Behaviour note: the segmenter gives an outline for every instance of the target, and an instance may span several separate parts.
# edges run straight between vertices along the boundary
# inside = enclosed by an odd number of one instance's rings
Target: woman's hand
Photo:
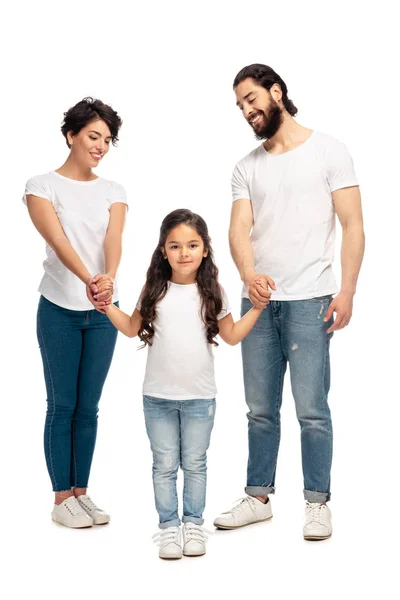
[[[103,314],[106,314],[107,308],[111,304],[112,298],[112,293],[108,298],[101,300],[95,298],[99,291],[98,287],[93,281],[94,278],[91,277],[86,283],[86,294],[89,301],[93,304],[94,308]]]
[[[99,274],[92,278],[91,287],[93,294],[94,300],[99,301],[106,301],[111,300],[114,293],[114,278],[107,274]]]

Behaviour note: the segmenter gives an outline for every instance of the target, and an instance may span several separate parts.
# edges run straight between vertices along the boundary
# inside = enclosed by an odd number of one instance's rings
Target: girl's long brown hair
[[[221,289],[218,280],[218,269],[214,262],[213,252],[207,226],[203,218],[187,209],[177,209],[166,216],[161,225],[158,245],[153,254],[147,273],[145,285],[141,294],[140,301],[142,321],[138,336],[143,343],[142,347],[152,344],[154,333],[153,325],[157,315],[156,310],[157,303],[166,295],[172,272],[171,266],[162,254],[162,250],[165,246],[168,235],[176,227],[183,224],[193,228],[201,238],[208,253],[203,259],[196,273],[196,281],[201,299],[201,315],[206,327],[206,336],[208,343],[218,345],[215,338],[219,331],[217,316],[221,311],[223,306]]]

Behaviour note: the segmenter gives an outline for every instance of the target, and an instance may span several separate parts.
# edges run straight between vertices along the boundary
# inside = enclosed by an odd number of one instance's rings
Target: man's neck
[[[282,124],[276,134],[271,138],[265,141],[263,145],[267,152],[273,154],[282,154],[291,151],[305,143],[309,139],[313,132],[311,129],[304,127],[296,122],[286,111],[284,111]]]

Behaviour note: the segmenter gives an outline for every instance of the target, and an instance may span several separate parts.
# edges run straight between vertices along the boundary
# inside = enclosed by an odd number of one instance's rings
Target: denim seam
[[[51,452],[52,446],[51,442],[52,438],[52,429],[54,417],[55,407],[55,399],[54,384],[52,376],[45,343],[41,328],[40,317],[40,313],[38,313],[38,331],[40,335],[41,340],[45,358],[47,366],[51,385],[52,397],[52,403],[53,413],[50,421],[49,428],[49,436],[48,447],[50,462],[51,471],[50,475],[54,488],[58,488],[54,469],[52,451]]]
[[[74,467],[75,474],[73,486],[76,487],[78,486],[78,474],[76,456],[76,434],[75,430],[74,419],[72,419],[72,452]]]
[[[274,465],[274,474],[272,482],[267,485],[275,489],[275,478],[277,462],[279,450],[280,441],[281,437],[280,412],[280,407],[277,405],[282,397],[283,389],[283,359],[281,359],[281,366],[279,384],[279,394],[277,400],[276,408],[278,417],[277,423],[279,422],[276,450]],[[273,481],[273,486],[272,484]]]
[[[324,395],[326,395],[325,403],[324,408],[324,414],[330,418],[328,414],[325,409],[328,403],[328,394],[325,389],[325,378],[326,366],[329,349],[330,338],[328,336],[328,338],[325,345],[324,358],[323,368],[322,379],[322,384],[321,388],[324,389]],[[329,436],[332,440],[332,429],[330,426],[329,432]]]

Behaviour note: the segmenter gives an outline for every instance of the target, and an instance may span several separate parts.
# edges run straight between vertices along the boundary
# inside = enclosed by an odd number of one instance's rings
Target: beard
[[[261,127],[257,130],[253,128],[255,135],[256,139],[260,140],[260,141],[272,138],[276,134],[280,127],[282,123],[283,119],[282,111],[278,104],[274,103],[265,111],[260,111],[263,116],[263,122]]]

